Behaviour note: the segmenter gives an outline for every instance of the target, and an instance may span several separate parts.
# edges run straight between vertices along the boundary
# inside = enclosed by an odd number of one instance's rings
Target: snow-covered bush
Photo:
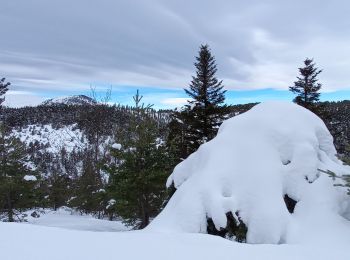
[[[339,216],[347,209],[345,189],[334,187],[331,178],[322,172],[330,170],[338,175],[349,173],[349,167],[345,166],[337,159],[332,137],[321,119],[309,111],[292,103],[276,102],[269,102],[257,105],[249,111],[226,121],[221,126],[217,136],[211,141],[203,145],[194,153],[176,167],[168,180],[167,185],[174,184],[177,190],[163,211],[151,224],[148,229],[157,231],[196,232],[208,233],[210,226],[208,224],[211,220],[217,231],[227,228],[228,214],[235,220],[236,224],[243,223],[247,226],[247,234],[246,238],[248,243],[282,243],[308,239],[322,231],[329,221],[342,223],[343,219]]]

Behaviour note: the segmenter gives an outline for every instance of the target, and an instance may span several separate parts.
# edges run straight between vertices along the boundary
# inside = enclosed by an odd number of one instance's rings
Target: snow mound
[[[37,181],[37,178],[33,175],[25,175],[23,179],[26,181]]]
[[[248,229],[247,236],[247,243],[287,243],[305,240],[311,241],[326,237],[323,233],[325,228],[334,224],[337,228],[350,230],[349,222],[339,216],[350,208],[346,203],[345,190],[334,187],[334,183],[325,172],[329,170],[339,175],[349,173],[349,167],[345,166],[337,159],[332,137],[322,120],[308,110],[294,104],[285,102],[268,102],[257,105],[247,112],[225,121],[220,128],[217,137],[202,146],[185,160],[177,165],[168,180],[167,185],[174,184],[177,190],[165,208],[147,229],[155,231],[194,232],[207,233],[207,219],[211,218],[218,230],[226,227],[227,220],[226,213],[231,212],[237,220],[242,220]],[[285,195],[297,202],[294,212],[289,212],[284,199]]]
[[[114,143],[112,146],[112,148],[117,150],[121,150],[122,146],[122,145],[118,143]]]

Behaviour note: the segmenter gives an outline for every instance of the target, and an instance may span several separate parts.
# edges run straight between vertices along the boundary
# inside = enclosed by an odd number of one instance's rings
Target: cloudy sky
[[[297,75],[297,69],[306,57],[313,58],[319,67],[323,69],[320,80],[323,85],[323,99],[337,100],[350,98],[350,3],[346,1],[305,0],[301,1],[221,0],[212,1],[196,0],[96,0],[0,0],[0,77],[6,77],[13,85],[7,96],[7,104],[13,106],[35,104],[47,98],[75,94],[89,94],[91,85],[101,94],[112,85],[114,102],[128,103],[137,88],[145,95],[145,102],[155,103],[159,108],[179,105],[187,99],[182,89],[187,86],[194,71],[193,62],[200,44],[209,43],[218,64],[218,75],[228,90],[227,103],[243,103],[273,99],[291,99],[292,95],[287,90]]]

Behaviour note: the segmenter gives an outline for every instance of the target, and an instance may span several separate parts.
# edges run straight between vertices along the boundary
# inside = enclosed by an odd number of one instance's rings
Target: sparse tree
[[[116,214],[123,218],[126,223],[140,229],[146,227],[149,223],[151,218],[158,214],[164,203],[166,196],[165,182],[169,172],[167,165],[167,155],[165,151],[165,147],[158,138],[158,131],[157,122],[150,115],[151,110],[149,106],[140,105],[142,97],[138,93],[134,98],[136,105],[134,114],[129,125],[129,138],[122,140],[120,149],[112,148],[112,154],[115,159],[115,163],[108,167],[110,178],[108,189],[110,200],[114,202],[108,206],[108,212],[115,210]]]
[[[315,103],[319,101],[320,94],[320,90],[322,86],[318,81],[318,75],[323,71],[318,69],[312,59],[307,58],[304,62],[304,67],[299,68],[300,76],[297,77],[297,81],[294,82],[294,86],[289,87],[290,91],[297,95],[294,99],[294,102],[306,108],[315,112],[316,107]]]

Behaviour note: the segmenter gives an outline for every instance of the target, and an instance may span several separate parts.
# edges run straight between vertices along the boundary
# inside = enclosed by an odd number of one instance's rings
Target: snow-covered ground
[[[96,218],[92,216],[88,215],[81,215],[70,208],[62,207],[56,211],[47,209],[41,210],[33,210],[26,212],[28,216],[27,219],[27,223],[42,226],[53,227],[57,227],[61,228],[74,230],[95,231],[104,231],[113,232],[126,231],[129,229],[119,221],[110,221]],[[40,215],[40,217],[31,217],[31,213],[34,211]]]
[[[0,260],[83,260],[110,259],[137,260],[141,259],[148,260],[182,260],[186,259],[197,260],[215,259],[265,260],[350,260],[350,240],[348,235],[347,240],[343,237],[333,238],[328,243],[316,244],[274,245],[267,244],[261,245],[240,244],[219,237],[203,234],[197,234],[179,233],[175,234],[163,233],[156,233],[141,231],[117,232],[99,232],[71,230],[29,224],[7,223],[0,223]],[[325,231],[324,236],[329,236]]]

